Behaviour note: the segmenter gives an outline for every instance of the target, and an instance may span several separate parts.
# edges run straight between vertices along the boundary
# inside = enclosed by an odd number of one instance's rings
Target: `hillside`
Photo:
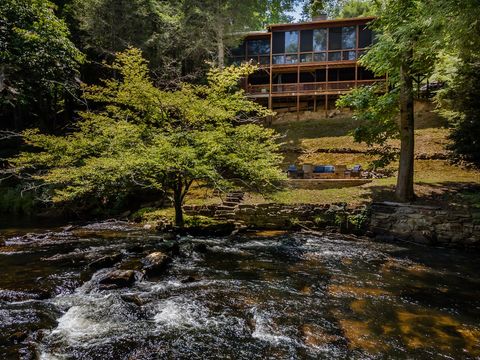
[[[446,125],[435,113],[424,107],[417,115],[415,133],[416,139],[415,188],[419,203],[430,204],[461,202],[470,198],[480,186],[480,172],[475,170],[452,164],[448,159],[447,138],[449,130],[444,126]],[[285,156],[284,167],[293,164],[301,165],[305,163],[322,164],[344,164],[350,167],[359,163],[366,169],[374,157],[366,153],[367,147],[363,144],[355,143],[350,133],[357,126],[351,117],[315,118],[313,113],[310,119],[304,115],[303,120],[275,123],[271,126],[283,136],[284,144],[282,148]],[[302,189],[287,189],[276,192],[265,197],[248,193],[246,201],[253,203],[269,202],[292,203],[321,203],[344,202],[351,204],[365,203],[374,200],[394,200],[393,193],[396,180],[395,175],[398,163],[394,162],[387,167],[386,172],[388,177],[374,180],[370,183],[361,186],[310,190]],[[211,193],[199,189],[189,203],[217,202],[221,199],[214,198]],[[394,146],[399,146],[399,140],[390,142]]]

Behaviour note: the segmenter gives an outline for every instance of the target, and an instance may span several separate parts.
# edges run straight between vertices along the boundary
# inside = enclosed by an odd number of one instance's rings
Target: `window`
[[[341,26],[336,28],[330,28],[329,31],[329,50],[340,50],[342,47],[342,30]]]
[[[300,34],[300,52],[312,52],[313,48],[313,30],[302,30]]]
[[[274,65],[275,64],[284,64],[285,62],[285,56],[283,55],[274,55],[272,59]]]
[[[247,43],[247,50],[249,55],[260,55],[269,54],[270,52],[270,41],[267,39],[261,39],[257,40],[249,40]]]
[[[301,54],[300,62],[301,61],[303,63],[308,62],[312,62],[313,60],[313,54],[309,53],[305,54]]]
[[[273,42],[273,54],[281,54],[285,52],[285,33],[283,32],[273,32],[272,38]]]
[[[341,59],[341,52],[339,51],[337,52],[332,52],[328,53],[328,61],[340,61]]]
[[[343,58],[343,60],[355,60],[356,58],[356,52],[354,51],[344,51],[342,56]]]
[[[295,53],[295,55],[286,55],[285,58],[285,63],[288,64],[296,64],[298,61],[298,57]]]
[[[352,26],[348,27],[343,27],[342,30],[342,49],[354,49],[356,46],[356,28],[355,26]]]
[[[325,51],[327,48],[327,29],[317,29],[313,31],[313,50],[317,52],[318,51]]]
[[[372,31],[368,29],[366,25],[363,25],[359,27],[359,48],[364,48],[369,47],[372,43],[373,36]]]
[[[297,53],[298,51],[298,31],[292,31],[288,32],[285,32],[285,53]]]
[[[327,59],[326,53],[324,52],[320,53],[315,53],[314,56],[314,61],[317,62],[325,62]]]

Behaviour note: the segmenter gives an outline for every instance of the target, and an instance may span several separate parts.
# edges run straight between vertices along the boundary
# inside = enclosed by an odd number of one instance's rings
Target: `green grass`
[[[284,166],[294,163],[299,164],[309,163],[316,164],[349,165],[360,164],[365,168],[375,158],[366,153],[336,153],[326,152],[325,149],[352,149],[358,151],[366,151],[367,147],[363,144],[355,143],[350,135],[357,123],[351,118],[333,118],[327,119],[309,120],[272,125],[275,129],[283,135],[285,158]],[[470,188],[477,188],[480,184],[480,172],[451,164],[448,160],[415,160],[415,189],[419,203],[447,203],[457,198],[457,194],[462,193]],[[385,179],[375,179],[371,183],[356,187],[311,190],[301,189],[282,190],[265,197],[253,196],[250,202],[271,201],[286,203],[299,203],[303,202],[318,203],[345,202],[353,204],[384,200],[394,200],[394,188],[397,179],[393,176]],[[446,146],[449,142],[447,138],[449,131],[445,126],[445,122],[432,111],[423,111],[416,114],[415,147],[415,155],[425,155],[429,156],[440,155],[447,155]],[[394,162],[387,167],[394,173],[398,167],[398,163]],[[399,148],[399,140],[392,140],[390,144]]]

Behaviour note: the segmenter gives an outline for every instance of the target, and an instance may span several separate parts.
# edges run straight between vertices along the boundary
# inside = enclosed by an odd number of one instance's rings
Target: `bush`
[[[21,187],[5,187],[0,189],[0,213],[6,213],[18,215],[29,215],[33,213],[36,205],[36,201],[33,192],[22,192]]]

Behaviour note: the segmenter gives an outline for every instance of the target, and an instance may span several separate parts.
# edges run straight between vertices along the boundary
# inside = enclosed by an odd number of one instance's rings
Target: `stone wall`
[[[365,207],[361,207],[349,208],[345,203],[327,204],[289,204],[265,203],[263,204],[243,204],[236,206],[230,220],[237,222],[249,227],[261,229],[288,229],[300,225],[315,228],[324,228],[328,226],[335,226],[344,230],[348,230],[349,225],[353,227],[348,221],[359,214],[365,213]],[[215,212],[215,206],[185,206],[184,209],[187,214],[193,215],[214,216]]]
[[[383,202],[385,203],[372,203],[371,210],[370,228],[374,235],[380,238],[397,238],[425,244],[453,247],[475,247],[480,249],[480,214],[465,206],[452,206],[447,209],[436,207]]]

